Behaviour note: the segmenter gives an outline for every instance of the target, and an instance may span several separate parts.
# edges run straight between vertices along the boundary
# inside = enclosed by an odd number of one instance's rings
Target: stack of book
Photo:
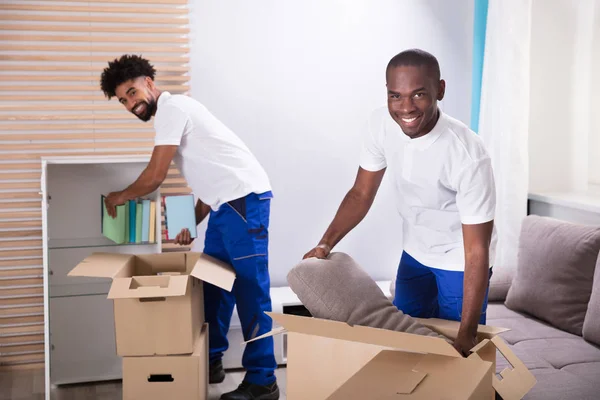
[[[122,205],[116,207],[116,217],[112,218],[107,212],[104,194],[101,198],[102,205],[101,228],[103,236],[118,244],[157,243],[156,201],[151,199],[141,199],[131,200]],[[162,205],[164,209],[165,228],[164,235],[165,241],[173,240],[184,229],[189,229],[191,239],[197,238],[194,197],[190,195],[170,195],[162,197]]]
[[[102,234],[109,239],[118,244],[151,243],[156,243],[156,201],[148,199],[142,199],[130,200],[116,207],[116,217],[112,217],[108,214],[105,202],[105,196],[101,195],[102,209],[102,213],[101,217],[102,225]]]

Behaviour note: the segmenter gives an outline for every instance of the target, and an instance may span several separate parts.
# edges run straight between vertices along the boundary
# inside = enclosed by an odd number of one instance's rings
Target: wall
[[[193,34],[191,53],[192,95],[203,103],[246,142],[270,174],[276,198],[272,207],[271,244],[271,273],[273,286],[286,285],[285,275],[320,238],[333,217],[341,200],[352,184],[358,167],[359,139],[370,111],[386,103],[384,71],[389,58],[405,48],[422,47],[439,57],[443,76],[447,81],[447,97],[441,106],[449,113],[468,124],[470,116],[472,24],[473,12],[471,1],[453,3],[444,0],[412,1],[305,1],[301,2],[265,0],[260,2],[193,0],[191,13]],[[369,216],[336,249],[350,253],[367,269],[374,279],[392,279],[401,253],[401,222],[395,211],[391,186],[385,180]],[[195,248],[202,249],[200,239]]]
[[[575,2],[568,0],[553,0],[551,8],[544,0],[534,0],[532,12],[531,55],[530,156],[530,192],[559,191],[587,192],[590,182],[600,183],[600,120],[593,115],[600,105],[600,79],[591,71],[597,71],[600,65],[600,6],[598,0],[583,0]]]

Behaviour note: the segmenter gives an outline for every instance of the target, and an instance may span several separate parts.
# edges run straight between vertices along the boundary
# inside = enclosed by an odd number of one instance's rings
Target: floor
[[[44,400],[44,371],[40,369],[34,370],[17,370],[0,372],[0,400]],[[64,386],[52,389],[51,400],[122,400],[121,381],[114,381],[104,383]],[[225,381],[218,385],[210,385],[208,400],[218,400],[221,394],[235,389],[241,381],[244,374],[240,371],[227,372]],[[286,400],[285,390],[286,386],[286,368],[280,368],[276,372],[281,395],[279,400]]]

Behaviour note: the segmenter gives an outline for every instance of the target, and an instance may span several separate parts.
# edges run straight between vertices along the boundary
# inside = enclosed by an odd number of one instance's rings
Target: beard
[[[157,104],[155,99],[151,99],[148,101],[143,101],[139,103],[135,106],[137,107],[143,104],[144,108],[144,111],[140,114],[138,114],[132,111],[132,113],[138,117],[141,120],[145,122],[149,121],[153,115],[154,115],[157,108]]]

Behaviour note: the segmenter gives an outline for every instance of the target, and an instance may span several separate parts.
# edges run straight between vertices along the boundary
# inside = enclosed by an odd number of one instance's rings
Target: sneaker
[[[236,390],[224,394],[219,398],[222,400],[279,400],[279,389],[276,382],[269,385],[263,386],[253,384],[243,381]]]
[[[211,363],[210,362],[209,369],[209,383],[212,384],[222,383],[224,381],[225,377],[225,372],[223,368],[222,360],[218,360]]]

